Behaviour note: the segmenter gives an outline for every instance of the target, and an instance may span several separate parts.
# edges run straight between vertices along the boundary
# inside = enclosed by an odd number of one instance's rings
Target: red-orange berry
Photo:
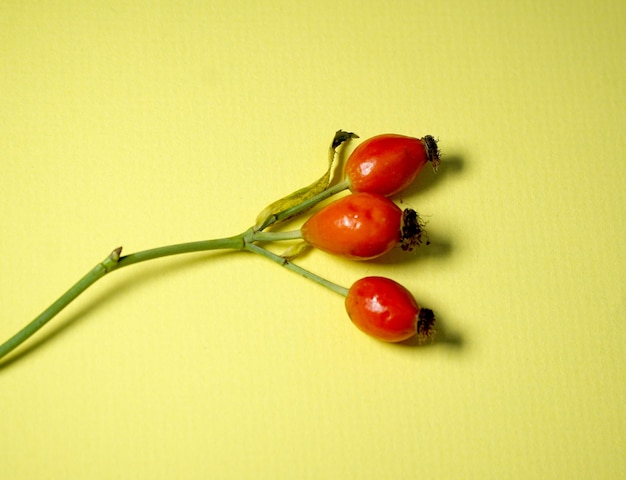
[[[363,192],[343,197],[329,204],[311,216],[301,227],[302,238],[309,244],[328,253],[356,260],[369,260],[385,254],[399,244],[403,250],[412,250],[423,243],[423,237],[427,237],[423,223],[416,212],[411,209],[402,210],[389,199],[381,195]]]
[[[404,189],[411,184],[429,160],[436,171],[439,164],[439,153],[436,140],[432,136],[428,135],[420,139],[412,137],[394,134],[383,134],[368,139],[361,143],[352,153],[346,162],[345,175],[349,183],[349,187],[352,192],[367,192],[390,196]]]
[[[380,340],[388,342],[398,342],[406,340],[416,335],[420,343],[433,337],[435,333],[435,317],[432,310],[421,308],[408,290],[397,282],[384,277],[365,277],[354,283],[350,288],[345,300],[346,311],[354,324],[365,333]]]
[[[385,254],[398,244],[401,238],[402,210],[390,200],[378,194],[366,193],[359,193],[343,197],[329,204],[311,216],[301,228],[302,237],[307,243],[328,253],[358,260],[372,259]]]

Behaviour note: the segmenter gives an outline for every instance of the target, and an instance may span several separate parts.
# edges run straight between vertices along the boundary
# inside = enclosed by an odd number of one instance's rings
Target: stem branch
[[[221,249],[244,250],[259,254],[334,291],[343,295],[347,295],[347,289],[331,282],[290,262],[286,259],[253,243],[257,241],[269,242],[301,238],[299,230],[287,232],[258,232],[251,228],[240,234],[229,237],[171,245],[146,250],[120,257],[121,247],[114,250],[105,260],[98,264],[45,310],[16,334],[0,346],[0,359],[15,349],[41,328],[88,288],[108,273],[130,265],[167,256]]]
[[[119,255],[119,248],[103,261],[96,266],[43,312],[16,334],[0,346],[0,358],[2,358],[26,340],[55,316],[90,286],[111,270],[109,269],[116,265],[115,254]]]
[[[332,282],[291,262],[287,259],[283,257],[252,243],[248,243],[244,248],[249,251],[259,254],[292,271],[299,274],[308,279],[320,284],[345,297],[348,293],[348,289]]]
[[[0,360],[29,338],[88,288],[108,273],[130,265],[167,256],[220,249],[246,250],[263,256],[279,264],[344,296],[348,293],[347,289],[325,279],[291,262],[287,259],[255,244],[254,242],[268,242],[297,239],[302,238],[299,230],[287,232],[266,232],[262,230],[276,223],[299,214],[337,193],[349,188],[349,181],[343,180],[335,185],[327,188],[313,197],[265,219],[261,225],[252,227],[240,234],[230,237],[171,245],[142,251],[121,257],[121,247],[116,249],[102,262],[97,265],[44,311],[11,338],[0,345]],[[329,170],[313,187],[321,181],[327,187],[338,146],[357,136],[353,132],[337,131],[329,148]]]
[[[330,187],[311,198],[302,202],[295,206],[287,209],[277,214],[271,216],[255,230],[259,231],[263,230],[271,225],[299,214],[314,206],[320,202],[328,198],[349,188],[349,180],[344,180]]]

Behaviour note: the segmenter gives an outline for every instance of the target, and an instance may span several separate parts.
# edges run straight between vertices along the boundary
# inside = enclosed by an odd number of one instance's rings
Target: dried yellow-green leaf
[[[306,250],[310,245],[304,241],[300,241],[290,246],[280,255],[287,260],[292,260],[298,256]]]
[[[263,209],[257,217],[255,228],[265,228],[266,224],[272,220],[277,215],[314,197],[328,188],[331,178],[331,174],[337,148],[345,142],[353,138],[359,138],[356,134],[341,130],[337,131],[329,148],[328,167],[324,174],[317,180],[311,184],[296,191],[272,203]]]

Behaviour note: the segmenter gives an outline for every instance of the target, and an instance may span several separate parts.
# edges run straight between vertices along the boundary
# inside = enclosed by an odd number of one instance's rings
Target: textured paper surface
[[[2,233],[0,341],[10,337],[119,244],[127,253],[161,245],[235,234],[250,226],[263,205],[318,178],[324,168],[328,143],[338,128],[356,131],[363,139],[382,132],[437,136],[445,158],[437,177],[428,171],[399,200],[426,216],[432,245],[416,254],[356,264],[311,251],[300,264],[345,286],[365,275],[385,275],[400,281],[439,316],[442,331],[436,345],[423,348],[382,344],[363,335],[349,323],[340,297],[261,258],[239,253],[192,255],[129,267],[101,280],[21,348],[0,362],[0,451],[3,478],[19,480],[83,478],[288,479],[622,478],[626,476],[625,291],[626,163],[624,158],[626,9],[620,2],[548,1],[500,2],[259,2],[5,1],[0,8],[0,226]]]

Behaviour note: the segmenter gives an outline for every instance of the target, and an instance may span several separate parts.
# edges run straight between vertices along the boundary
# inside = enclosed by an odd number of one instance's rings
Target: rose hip
[[[401,232],[402,210],[387,198],[377,194],[367,193],[359,193],[346,196],[329,204],[309,218],[301,228],[302,238],[311,245],[328,253],[358,260],[363,260],[375,258],[388,252],[400,242]]]
[[[356,260],[369,260],[385,254],[399,244],[403,250],[411,250],[422,243],[422,238],[425,234],[423,223],[415,211],[411,209],[402,210],[390,200],[382,195],[362,192],[346,196],[329,204],[311,216],[302,226],[300,232],[303,239],[309,244],[328,253]]]
[[[367,192],[376,193],[386,196],[390,196],[404,189],[411,184],[429,160],[436,172],[439,162],[439,153],[436,140],[432,136],[428,135],[420,139],[396,134],[383,134],[368,139],[361,143],[352,153],[347,160],[345,168],[345,174],[352,192]]]
[[[432,310],[421,308],[408,290],[398,283],[390,279],[382,277],[365,277],[354,283],[350,288],[345,300],[346,311],[354,324],[365,333],[377,339],[389,342],[399,342],[417,335],[420,344],[435,335],[435,317]]]

